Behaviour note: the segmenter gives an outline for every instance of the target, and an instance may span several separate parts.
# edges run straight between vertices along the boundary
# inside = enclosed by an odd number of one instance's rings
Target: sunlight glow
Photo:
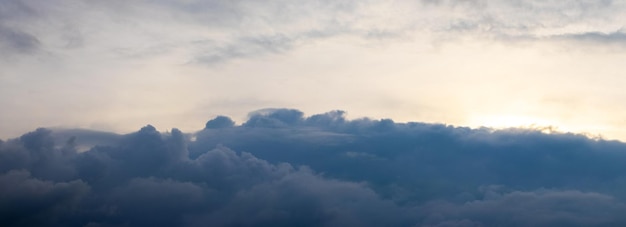
[[[558,122],[550,121],[546,119],[538,118],[529,116],[511,115],[484,115],[473,117],[470,121],[470,125],[480,126],[484,126],[493,128],[498,129],[510,128],[514,127],[519,128],[526,128],[537,129],[546,132],[552,132],[557,130],[555,126],[559,125]]]

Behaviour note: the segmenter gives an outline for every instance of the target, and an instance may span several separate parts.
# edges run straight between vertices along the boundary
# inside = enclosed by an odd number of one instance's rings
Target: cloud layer
[[[238,126],[228,117],[220,116],[207,122],[205,129],[188,135],[174,128],[169,132],[160,132],[148,125],[133,133],[122,135],[81,130],[56,130],[40,129],[0,143],[0,223],[4,226],[349,226],[611,226],[625,225],[626,200],[626,144],[614,141],[596,140],[573,134],[545,134],[539,131],[520,129],[499,130],[462,128],[436,124],[412,123],[396,123],[389,119],[376,120],[368,119],[346,120],[341,110],[305,117],[301,111],[290,109],[267,109],[251,113],[248,121]],[[77,151],[80,146],[92,147],[85,151]]]
[[[40,48],[60,53],[73,48],[84,48],[88,45],[136,58],[170,53],[175,50],[186,49],[189,62],[213,65],[234,59],[254,57],[286,51],[294,47],[317,40],[340,36],[352,36],[370,40],[392,40],[428,37],[433,42],[449,41],[464,37],[503,41],[525,40],[534,41],[558,39],[593,41],[600,45],[603,41],[623,42],[623,11],[626,5],[619,1],[582,1],[578,0],[558,1],[485,1],[481,0],[463,1],[432,0],[412,1],[343,1],[339,3],[332,1],[273,1],[261,4],[255,1],[226,2],[222,1],[135,1],[131,2],[117,1],[97,2],[70,0],[55,0],[44,3],[31,0],[1,1],[0,43],[11,53],[28,53]],[[150,39],[151,35],[159,35],[161,42]],[[91,28],[96,24],[100,25],[98,31]],[[111,37],[111,31],[116,31],[116,37]],[[177,29],[177,35],[171,35]]]

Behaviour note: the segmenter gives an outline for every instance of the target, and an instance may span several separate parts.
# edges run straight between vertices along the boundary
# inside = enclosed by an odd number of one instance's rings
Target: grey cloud
[[[29,226],[48,225],[55,222],[60,219],[71,220],[71,216],[79,212],[80,203],[82,198],[87,195],[90,189],[88,185],[79,180],[67,182],[61,182],[45,181],[38,179],[32,177],[28,171],[22,170],[13,170],[0,175],[0,184],[4,186],[0,190],[0,222],[4,226]],[[36,216],[40,218],[32,218]]]
[[[239,59],[243,59],[260,57],[268,55],[284,53],[307,43],[326,38],[342,35],[354,35],[371,39],[383,39],[401,36],[394,31],[368,30],[363,31],[359,30],[353,30],[350,28],[339,25],[333,25],[320,29],[315,29],[304,31],[289,32],[285,34],[281,33],[272,33],[253,36],[236,36],[233,40],[221,41],[212,40],[196,41],[191,45],[200,49],[195,55],[192,63],[198,63],[202,64],[213,65]]]
[[[26,1],[22,0],[4,0],[0,2],[0,19],[3,19],[5,21],[12,19],[26,20],[33,17],[37,17],[40,13],[39,11]]]
[[[621,31],[615,32],[607,32],[624,26],[621,17],[622,5],[610,0],[604,1],[573,1],[422,1],[426,7],[458,13],[454,16],[442,18],[429,25],[438,41],[446,41],[455,40],[459,37],[473,37],[500,42],[539,42],[556,40],[560,41],[584,41],[601,47],[609,43],[621,42]],[[572,45],[571,42],[560,45]]]
[[[41,45],[40,41],[33,35],[17,29],[7,27],[0,25],[0,48],[4,50],[5,53],[9,53],[28,54],[38,51]]]
[[[337,2],[285,1],[262,3],[252,1],[195,1],[173,2],[169,1],[129,2],[113,1],[84,3],[78,7],[52,7],[58,5],[76,6],[64,0],[45,4],[36,4],[26,1],[4,1],[0,10],[8,15],[0,32],[0,38],[5,45],[21,53],[31,53],[41,47],[41,43],[49,43],[63,40],[66,48],[79,48],[99,39],[98,33],[88,32],[88,27],[93,25],[67,19],[87,15],[92,10],[113,16],[97,23],[109,23],[104,29],[127,28],[120,21],[133,22],[138,30],[147,29],[146,33],[160,35],[157,31],[152,31],[150,23],[164,22],[164,27],[180,24],[204,31],[201,35],[168,39],[169,35],[163,34],[163,40],[139,46],[112,46],[111,50],[126,56],[142,58],[171,53],[183,49],[189,52],[185,61],[212,66],[238,59],[255,58],[288,52],[302,45],[331,37],[345,36],[361,38],[369,42],[410,41],[419,36],[432,37],[434,44],[469,36],[492,41],[504,42],[521,39],[534,42],[543,41],[542,37],[571,32],[564,28],[584,28],[579,35],[571,34],[576,39],[585,39],[601,45],[606,40],[619,40],[619,34],[600,35],[610,29],[621,26],[620,10],[622,6],[612,1],[440,1],[398,2],[358,1]],[[32,24],[43,23],[56,26],[58,32],[52,35]],[[386,7],[398,7],[398,13],[391,13],[386,10],[377,11]],[[154,20],[154,14],[167,15],[163,21]],[[138,34],[120,34],[141,39]],[[388,19],[393,22],[386,24],[377,23]],[[434,18],[429,12],[439,12]],[[162,31],[172,31],[167,27]]]
[[[553,191],[544,189],[530,192],[515,191],[507,193],[487,192],[486,198],[459,204],[444,202],[434,202],[420,208],[427,217],[424,225],[440,226],[453,221],[471,220],[473,226],[498,226],[504,224],[511,226],[613,226],[626,220],[618,214],[626,212],[626,204],[610,196],[594,193],[588,193],[577,191]]]
[[[124,135],[113,135],[81,130],[62,130],[58,132],[42,129],[0,143],[0,183],[10,186],[0,189],[0,208],[18,207],[0,217],[3,226],[67,225],[74,226],[203,226],[209,223],[216,226],[471,226],[549,226],[624,225],[626,221],[621,215],[626,209],[626,166],[626,145],[617,141],[593,140],[581,135],[562,133],[550,134],[524,129],[494,130],[486,128],[473,129],[436,124],[413,123],[397,123],[390,119],[346,119],[343,110],[308,116],[295,109],[266,109],[252,112],[246,122],[236,126],[229,117],[219,116],[207,122],[205,129],[188,135],[176,129],[164,134],[149,125],[136,132]],[[97,145],[84,152],[78,152],[73,144],[80,144],[83,139]]]
[[[51,134],[52,138],[57,146],[62,145],[68,145],[72,146],[80,151],[84,151],[94,146],[99,145],[112,145],[117,144],[121,140],[122,136],[114,133],[84,129],[70,129],[56,128],[51,130]]]
[[[399,214],[403,211],[390,201],[381,200],[373,191],[358,184],[324,179],[302,170],[276,181],[263,183],[238,193],[229,205],[215,213],[203,218],[201,223],[214,223],[220,226],[264,226],[268,225],[277,226],[379,226],[384,225],[407,226],[409,218]]]
[[[169,179],[160,179],[159,178],[136,178],[131,180],[126,184],[116,188],[111,191],[110,198],[105,201],[104,206],[108,206],[116,210],[106,222],[110,222],[127,223],[134,225],[169,226],[176,226],[181,225],[180,213],[193,213],[197,210],[203,209],[203,203],[206,202],[211,195],[211,191],[199,185],[189,182],[180,182]]]
[[[249,120],[242,125],[248,127],[267,127],[271,128],[276,127],[281,127],[292,126],[297,124],[301,122],[303,117],[303,113],[297,110],[279,109],[266,109],[253,112],[249,115]]]
[[[28,169],[32,175],[46,179],[57,180],[69,179],[74,173],[74,169],[68,165],[75,153],[74,149],[67,147],[56,148],[50,130],[40,128],[33,132],[28,133],[15,140],[2,144],[2,152],[0,152],[0,170],[4,172],[12,170]]]
[[[399,124],[389,120],[377,120],[363,119],[348,121],[343,118],[342,112],[332,112],[304,118],[295,111],[288,117],[263,113],[262,118],[251,116],[249,121],[238,127],[220,130],[205,130],[197,133],[197,140],[189,145],[191,156],[197,155],[202,147],[213,147],[219,144],[238,150],[243,150],[272,162],[284,162],[307,165],[330,176],[353,181],[366,180],[373,183],[378,192],[391,198],[398,189],[414,192],[404,195],[404,202],[452,196],[464,192],[468,188],[477,188],[482,185],[503,184],[526,190],[543,187],[569,188],[597,191],[623,197],[616,189],[623,187],[623,169],[617,160],[626,159],[626,154],[620,151],[625,149],[620,143],[609,141],[594,141],[580,135],[568,134],[547,135],[533,130],[515,130],[495,131],[488,129],[455,128],[450,126],[413,123]],[[405,179],[396,182],[388,179]],[[286,109],[278,112],[290,113]],[[354,158],[359,157],[377,157],[373,158]],[[253,125],[257,127],[244,129]],[[376,171],[381,168],[387,171]]]
[[[271,36],[247,37],[242,37],[231,43],[221,44],[217,44],[214,42],[208,42],[210,46],[196,56],[195,62],[211,65],[235,59],[244,58],[255,57],[267,54],[276,53],[280,53],[290,49],[296,40],[294,38],[290,38],[283,35],[273,35]],[[197,42],[200,44],[204,44],[205,42]]]
[[[597,42],[609,44],[615,43],[618,44],[624,44],[626,41],[626,33],[619,31],[609,33],[595,32],[591,32],[576,34],[568,34],[556,36],[553,38],[560,39],[588,42]]]
[[[231,119],[229,117],[223,116],[219,116],[209,121],[205,124],[205,128],[207,129],[214,128],[222,128],[233,127],[235,124],[235,122]]]

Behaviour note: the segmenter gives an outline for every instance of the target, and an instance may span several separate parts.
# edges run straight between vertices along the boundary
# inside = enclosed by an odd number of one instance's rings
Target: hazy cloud
[[[557,38],[566,39],[585,42],[599,42],[607,44],[626,44],[626,34],[622,31],[616,31],[614,32],[605,33],[601,32],[591,32],[576,34],[572,34],[557,36]]]
[[[5,54],[14,53],[25,54],[32,53],[36,52],[39,48],[40,44],[39,40],[34,36],[25,32],[0,25],[0,48],[3,49]]]
[[[242,37],[232,43],[222,44],[214,44],[210,42],[211,45],[204,50],[196,57],[195,61],[199,63],[210,64],[215,64],[230,60],[241,58],[255,57],[266,54],[275,53],[279,53],[291,49],[292,46],[295,40],[291,38],[281,35],[275,35],[273,36],[249,37]]]
[[[85,48],[95,44],[110,51],[123,50],[126,55],[144,57],[146,50],[185,50],[189,62],[213,65],[235,59],[263,56],[267,54],[283,53],[303,44],[330,37],[344,36],[359,37],[365,40],[384,40],[391,37],[405,37],[408,41],[418,37],[430,37],[432,43],[465,37],[505,41],[502,37],[536,37],[535,41],[541,41],[542,37],[584,34],[608,34],[624,26],[621,11],[626,5],[617,1],[421,1],[414,2],[384,1],[346,1],[341,3],[325,1],[274,1],[262,4],[254,1],[195,1],[173,2],[168,1],[98,2],[76,2],[64,0],[56,0],[44,4],[32,1],[2,1],[0,9],[4,16],[5,25],[0,28],[0,40],[7,46],[21,52],[31,52],[45,43],[66,47]],[[112,30],[129,42],[98,43],[107,38]],[[91,27],[98,23],[102,31],[94,31]],[[179,29],[177,37],[171,35],[174,27]],[[150,41],[154,35],[160,37],[159,42]],[[44,27],[55,27],[54,33]],[[602,43],[603,39],[590,39]]]

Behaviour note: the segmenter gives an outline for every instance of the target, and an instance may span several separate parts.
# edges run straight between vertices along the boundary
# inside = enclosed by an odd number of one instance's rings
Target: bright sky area
[[[250,111],[271,107],[297,108],[309,115],[337,109],[347,111],[348,117],[390,118],[397,122],[417,121],[476,127],[538,127],[551,126],[560,131],[570,131],[626,141],[626,93],[623,88],[626,81],[626,33],[624,29],[626,1],[569,0],[491,1],[299,1],[136,1],[22,0],[0,2],[0,137],[6,139],[40,127],[86,128],[124,133],[136,130],[149,123],[164,131],[174,127],[189,131],[200,130],[206,121],[218,115],[227,115],[241,123]]]

